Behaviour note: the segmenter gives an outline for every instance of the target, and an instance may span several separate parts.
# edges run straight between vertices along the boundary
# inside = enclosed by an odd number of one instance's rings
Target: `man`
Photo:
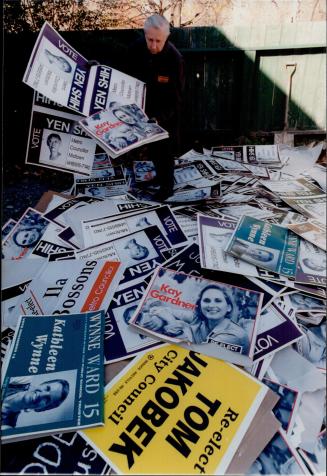
[[[169,138],[148,145],[149,155],[148,160],[152,160],[155,164],[157,173],[157,180],[160,187],[159,191],[154,198],[159,201],[163,201],[173,193],[174,175],[174,155],[179,154],[181,105],[184,86],[184,61],[182,55],[168,39],[170,33],[168,21],[162,16],[156,14],[149,17],[144,24],[144,37],[136,41],[130,48],[128,56],[128,73],[146,83],[147,87],[145,111],[151,121],[155,121],[169,133]]]
[[[65,380],[61,379],[49,380],[42,383],[34,387],[23,377],[19,377],[11,380],[7,388],[3,401],[1,413],[1,429],[15,428],[17,424],[17,419],[22,411],[29,411],[42,412],[59,406],[66,398],[69,392],[69,383]],[[38,421],[47,421],[43,418]]]

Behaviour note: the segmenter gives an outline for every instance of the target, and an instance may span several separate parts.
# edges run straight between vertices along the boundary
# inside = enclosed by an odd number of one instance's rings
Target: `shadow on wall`
[[[287,117],[288,129],[316,133],[325,129],[325,53],[323,45],[294,47],[290,48],[286,41],[280,41],[278,46],[266,39],[258,49],[254,46],[241,47],[230,41],[222,31],[214,27],[175,29],[170,38],[185,56],[187,78],[184,102],[183,138],[185,151],[191,147],[197,138],[205,145],[232,144],[236,137],[260,134],[273,140],[272,131],[282,131],[285,126],[286,105],[290,90],[290,69],[296,64],[296,70],[293,75]],[[35,33],[4,34],[4,124],[3,128],[4,146],[4,168],[11,168],[18,164],[24,164],[33,94],[33,90],[21,82],[37,36]],[[124,70],[124,57],[128,45],[143,33],[139,30],[112,30],[92,32],[62,32],[62,36],[87,59],[94,59],[118,69]]]

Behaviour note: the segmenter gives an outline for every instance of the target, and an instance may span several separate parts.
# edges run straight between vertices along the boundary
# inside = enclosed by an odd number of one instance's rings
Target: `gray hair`
[[[169,35],[170,31],[170,25],[167,19],[164,17],[158,14],[154,14],[149,17],[146,20],[144,24],[144,29],[145,31],[150,28],[162,29],[163,30],[167,33],[167,37]]]

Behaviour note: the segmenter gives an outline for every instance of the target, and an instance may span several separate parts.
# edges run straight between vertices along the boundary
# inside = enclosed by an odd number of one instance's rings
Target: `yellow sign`
[[[118,473],[128,474],[221,474],[225,471],[266,392],[265,386],[244,372],[226,362],[199,354],[174,345],[167,345],[147,353],[133,360],[105,389],[105,426],[85,430],[82,434],[98,451]]]

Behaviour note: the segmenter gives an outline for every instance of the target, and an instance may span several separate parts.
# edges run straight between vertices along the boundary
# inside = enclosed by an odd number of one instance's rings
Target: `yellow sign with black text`
[[[88,440],[119,474],[223,474],[227,468],[267,391],[267,387],[238,368],[223,361],[196,353],[174,345],[167,345],[147,353],[133,360],[105,389],[105,426],[85,430],[80,434]]]

